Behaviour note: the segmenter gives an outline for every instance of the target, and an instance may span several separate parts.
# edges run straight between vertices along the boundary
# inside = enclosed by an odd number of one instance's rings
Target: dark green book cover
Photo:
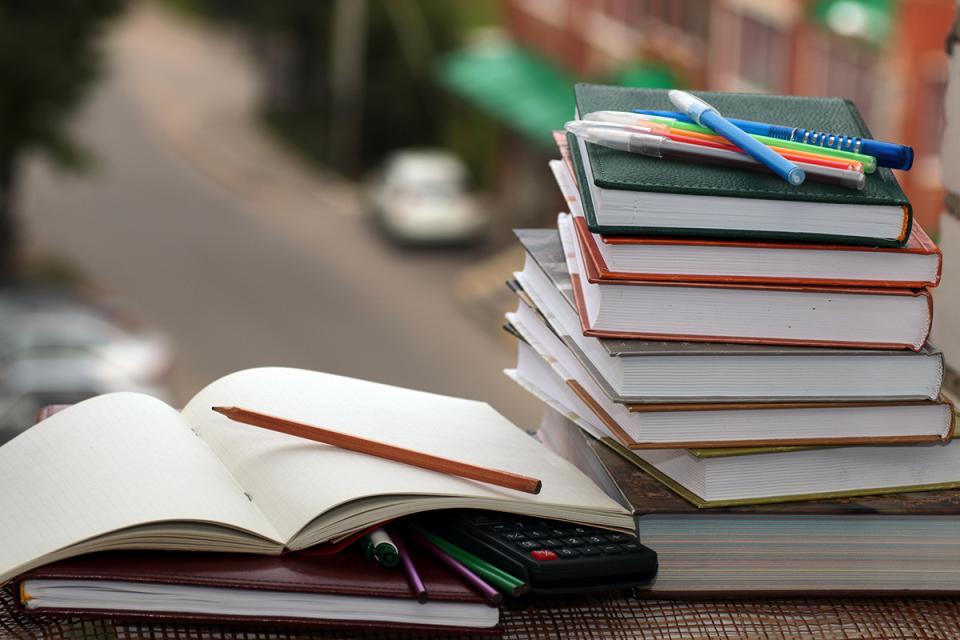
[[[905,242],[912,222],[912,208],[890,169],[881,168],[867,177],[865,190],[859,192],[833,185],[809,181],[798,187],[791,186],[777,176],[702,164],[646,157],[588,144],[588,152],[595,185],[601,188],[682,194],[857,205],[905,206],[908,215]],[[775,95],[696,92],[725,116],[871,138],[870,132],[853,103],[839,98],[781,96]],[[576,139],[569,135],[570,148],[590,229],[595,233],[610,234],[692,235],[754,239],[771,239],[895,246],[903,243],[879,238],[714,229],[691,229],[609,226],[598,225],[590,192],[584,186],[587,180]],[[602,110],[630,111],[634,109],[674,110],[664,90],[630,88],[578,83],[575,90],[578,114]]]

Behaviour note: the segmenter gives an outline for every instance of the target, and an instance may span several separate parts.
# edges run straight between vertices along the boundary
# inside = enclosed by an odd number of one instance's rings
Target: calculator
[[[445,510],[428,513],[421,523],[430,531],[527,583],[531,595],[573,594],[649,586],[655,577],[658,565],[656,553],[638,542],[633,535],[558,521],[481,510]]]

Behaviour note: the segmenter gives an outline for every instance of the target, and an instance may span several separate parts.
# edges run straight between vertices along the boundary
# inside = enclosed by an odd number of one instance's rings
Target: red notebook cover
[[[940,250],[919,225],[915,223],[908,244],[901,248],[877,248],[853,246],[766,242],[751,242],[686,238],[623,236],[600,236],[604,244],[615,245],[711,246],[737,248],[796,249],[810,251],[810,260],[817,260],[817,251],[850,251],[878,253],[910,253],[937,256],[937,270],[934,278],[927,281],[884,281],[870,280],[797,278],[770,276],[752,276],[654,273],[650,274],[615,272],[608,268],[594,236],[586,226],[586,220],[578,216],[573,216],[574,225],[584,251],[585,260],[592,263],[601,280],[616,280],[671,281],[733,283],[761,283],[795,285],[871,287],[911,288],[934,287],[939,283],[942,270],[942,254]]]
[[[115,552],[92,554],[67,559],[35,569],[15,579],[18,603],[27,613],[76,617],[108,617],[116,619],[283,625],[354,629],[388,629],[500,634],[500,626],[480,628],[363,620],[330,620],[294,617],[267,617],[248,615],[216,615],[197,613],[87,609],[26,608],[24,603],[30,599],[29,590],[23,587],[25,581],[33,579],[60,579],[90,581],[92,587],[105,580],[157,584],[226,587],[235,589],[411,600],[415,602],[401,567],[387,568],[365,558],[358,546],[353,546],[340,553],[326,556],[310,556],[294,553],[276,556],[219,553]],[[490,606],[484,598],[473,591],[440,563],[414,545],[408,550],[429,594],[429,602],[454,602]]]

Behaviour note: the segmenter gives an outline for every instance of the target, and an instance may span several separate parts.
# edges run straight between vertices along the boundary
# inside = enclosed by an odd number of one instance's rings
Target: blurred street
[[[257,77],[233,40],[151,6],[134,6],[109,35],[109,72],[75,122],[76,135],[93,150],[97,162],[91,175],[61,175],[39,160],[31,160],[24,185],[22,217],[26,247],[32,259],[61,258],[96,286],[120,297],[137,316],[169,335],[178,350],[171,385],[180,403],[213,379],[237,369],[265,365],[298,366],[487,401],[521,426],[535,426],[539,404],[500,373],[515,361],[513,342],[502,337],[496,313],[477,314],[473,304],[463,302],[464,272],[475,268],[480,256],[474,251],[411,252],[393,248],[378,236],[365,217],[356,187],[298,162],[262,132],[256,119]],[[510,268],[480,279],[503,282]]]

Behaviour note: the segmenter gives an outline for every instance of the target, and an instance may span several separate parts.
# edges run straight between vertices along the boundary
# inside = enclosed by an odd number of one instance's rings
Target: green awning
[[[548,61],[511,44],[499,44],[462,50],[446,56],[440,61],[437,71],[440,81],[453,92],[465,98],[508,126],[544,145],[553,145],[551,132],[562,127],[563,123],[573,118],[574,112],[573,79]]]
[[[509,42],[497,42],[458,51],[444,57],[437,66],[437,74],[441,83],[453,92],[463,97],[507,126],[546,146],[553,146],[552,131],[562,128],[563,123],[573,118],[575,109],[574,98],[574,79],[551,62]],[[621,70],[608,82],[633,87],[672,88],[676,86],[675,75],[663,65],[640,63]]]
[[[857,39],[877,47],[882,47],[886,45],[892,29],[895,8],[892,0],[819,0],[811,6],[812,16],[814,20],[838,35]]]
[[[644,63],[624,69],[614,76],[613,83],[621,86],[664,89],[676,88],[678,83],[673,72],[666,67],[652,63]]]

